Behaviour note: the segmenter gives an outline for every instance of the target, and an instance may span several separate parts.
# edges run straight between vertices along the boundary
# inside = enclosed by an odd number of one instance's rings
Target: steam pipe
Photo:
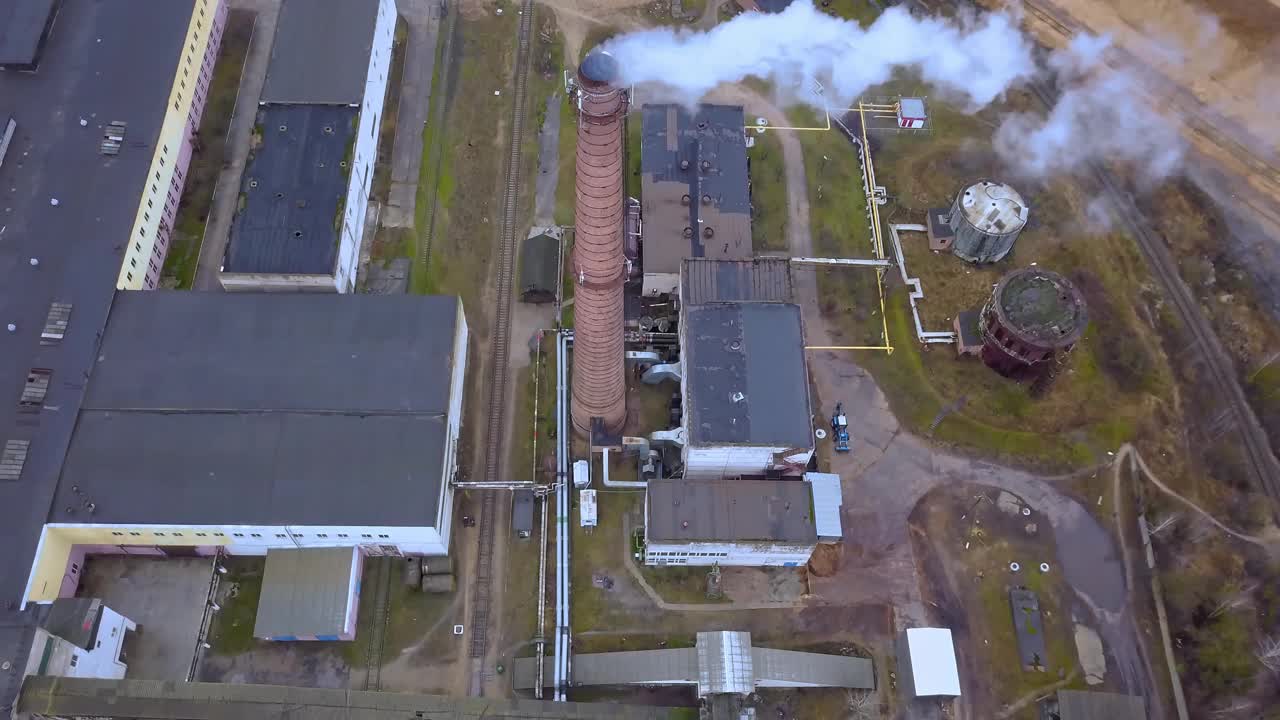
[[[609,449],[606,447],[602,449],[602,483],[605,487],[612,488],[642,489],[647,488],[647,481],[611,481],[609,475]]]
[[[548,545],[548,525],[547,516],[550,505],[548,496],[544,495],[540,498],[541,506],[540,543],[538,578],[538,602],[536,638],[537,680],[535,687],[535,698],[542,699],[543,695],[545,651],[545,628],[546,586],[547,582],[546,565]]]

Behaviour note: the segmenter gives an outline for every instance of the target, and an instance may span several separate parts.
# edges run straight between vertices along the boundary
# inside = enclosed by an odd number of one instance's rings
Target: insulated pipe
[[[611,481],[609,477],[609,449],[606,447],[602,449],[602,484],[606,487],[613,488],[636,489],[642,489],[647,488],[647,481]]]
[[[581,435],[589,434],[593,417],[600,417],[609,432],[620,432],[626,418],[623,287],[627,273],[623,233],[625,206],[623,172],[623,122],[628,102],[626,91],[613,85],[618,75],[617,61],[607,53],[596,50],[587,55],[578,70],[577,104],[578,112],[576,166],[575,239],[570,269],[574,279],[575,330],[572,387],[572,424]]]
[[[562,332],[558,337],[557,368],[557,408],[556,412],[557,430],[557,493],[555,509],[557,513],[556,572],[556,606],[553,682],[555,700],[561,700],[561,659],[564,651],[560,629],[561,610],[564,600],[562,581],[561,554],[559,515],[561,511],[560,488],[565,482],[567,458],[565,452],[565,425],[566,399],[565,372],[567,345],[566,335]]]

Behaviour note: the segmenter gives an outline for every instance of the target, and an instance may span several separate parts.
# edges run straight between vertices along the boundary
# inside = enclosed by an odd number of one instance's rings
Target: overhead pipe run
[[[909,288],[909,300],[917,337],[920,342],[928,344],[953,344],[957,340],[955,332],[943,331],[925,331],[922,325],[916,301],[925,298],[919,278],[909,278],[899,235],[899,231],[927,232],[927,227],[923,225],[907,224],[890,224],[889,228],[902,280]]]

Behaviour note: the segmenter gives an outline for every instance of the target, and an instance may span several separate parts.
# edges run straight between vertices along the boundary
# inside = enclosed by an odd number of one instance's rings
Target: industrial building
[[[1072,690],[1060,690],[1048,699],[1041,702],[1041,719],[1046,720],[1147,720],[1144,698],[1114,693],[1096,692]]]
[[[353,640],[355,635],[362,563],[361,551],[355,546],[341,547],[279,548],[267,550],[260,595],[255,618],[253,637],[275,641],[320,640],[329,641]]]
[[[127,671],[126,646],[137,631],[136,623],[107,607],[99,599],[79,598],[63,598],[50,603],[43,614],[27,659],[24,674],[38,676],[122,679]]]
[[[384,106],[397,12],[394,0],[347,2],[340,0],[285,0],[281,6],[254,132],[255,146],[241,180],[240,206],[234,220],[220,278],[224,289],[231,291],[352,292],[355,287],[358,259],[377,154],[378,131]]]
[[[800,307],[792,302],[790,267],[785,260],[723,261],[687,259],[682,269],[679,335],[681,349],[684,445],[682,452],[686,480],[781,474],[799,477],[809,465],[814,449],[811,404]]]
[[[693,113],[679,105],[645,105],[642,116],[641,169],[641,259],[643,270],[642,293],[648,297],[675,294],[679,287],[681,264],[685,258],[744,259],[752,258],[751,207],[742,106],[702,104]]]
[[[982,343],[981,356],[984,362],[1001,374],[1014,378],[1029,377],[1050,370],[1070,352],[1083,335],[1088,323],[1087,309],[1082,293],[1066,277],[1033,266],[1011,272],[998,283],[980,313],[978,327]]]
[[[715,696],[728,695],[746,696],[759,688],[833,687],[855,689],[875,689],[875,674],[872,661],[866,658],[772,649],[753,645],[751,633],[742,631],[697,632],[695,647],[634,651],[576,654],[574,658],[572,684],[578,686],[655,685],[686,685],[695,687],[699,697],[711,702]],[[514,684],[517,689],[530,689],[537,684],[537,658],[517,658],[514,669]],[[728,717],[716,713],[713,705],[712,718]],[[550,678],[550,673],[544,673],[544,682]]]
[[[227,9],[219,0],[107,3],[84,0],[12,0],[0,4],[0,55],[11,68],[0,73],[0,139],[9,138],[0,169],[0,185],[6,189],[4,231],[0,249],[0,281],[5,297],[0,336],[0,382],[9,401],[0,405],[0,518],[9,546],[0,558],[0,658],[20,667],[31,649],[39,623],[36,614],[21,609],[32,560],[53,503],[54,490],[98,349],[97,343],[117,288],[149,288],[157,285],[182,189],[193,129],[198,124]],[[21,673],[0,673],[0,708],[8,705],[16,693]],[[35,65],[35,72],[17,71],[20,64]]]
[[[972,263],[992,263],[1003,259],[1012,249],[1016,240],[1028,222],[1029,208],[1018,192],[1008,185],[988,180],[981,180],[963,189],[957,196],[950,209],[933,209],[929,211],[928,233],[932,250],[949,250],[958,257]]]
[[[119,294],[105,328],[27,584],[26,602],[47,602],[74,594],[84,555],[121,552],[182,555],[224,553],[258,555],[280,548],[359,547],[363,555],[406,554],[444,555],[448,551],[468,338],[461,302],[454,297],[390,295],[219,294],[157,291]]]
[[[736,566],[800,566],[807,563],[820,537],[829,539],[833,532],[825,523],[820,532],[816,514],[825,514],[824,523],[830,522],[830,507],[816,509],[813,483],[793,480],[653,480],[648,483],[645,501],[644,563],[649,565]],[[834,536],[839,537],[838,505]]]

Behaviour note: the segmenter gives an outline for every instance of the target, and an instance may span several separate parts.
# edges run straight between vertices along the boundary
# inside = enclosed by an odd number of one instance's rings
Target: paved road
[[[387,207],[383,210],[382,225],[389,227],[413,227],[415,207],[422,155],[423,131],[427,122],[442,12],[440,0],[397,0],[397,6],[408,27],[408,37],[392,162],[392,183]]]
[[[561,119],[560,104],[564,101],[559,91],[555,91],[547,98],[545,118],[539,137],[538,173],[535,180],[535,200],[534,225],[550,225],[554,222],[555,202],[558,183],[560,162],[559,153],[559,138]]]
[[[194,280],[194,290],[222,291],[218,278],[239,196],[240,179],[247,160],[250,138],[264,81],[279,12],[280,0],[231,0],[230,6],[235,9],[245,9],[257,12],[257,19],[228,133],[227,147],[230,153],[218,178],[211,204]]]

